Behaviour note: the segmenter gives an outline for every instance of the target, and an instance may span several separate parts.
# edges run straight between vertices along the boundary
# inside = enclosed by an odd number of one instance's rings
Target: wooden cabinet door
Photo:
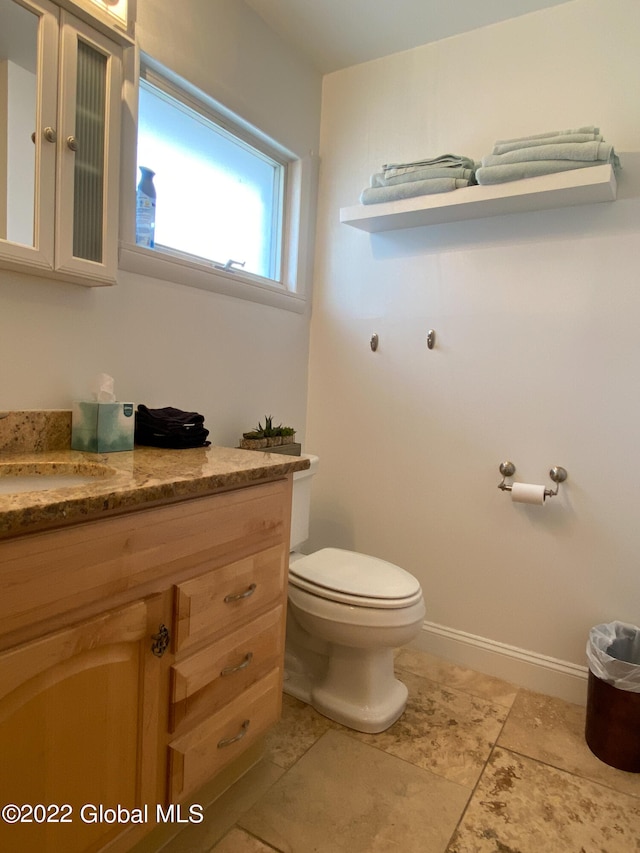
[[[162,615],[160,595],[128,605],[12,649],[0,655],[0,805],[15,804],[31,822],[9,824],[0,820],[0,850],[19,850],[23,853],[87,853],[95,850],[127,828],[127,824],[94,821],[97,807],[134,809],[163,798],[164,768],[159,767],[157,696],[164,663],[151,653],[152,636]],[[37,807],[30,813],[27,805]]]

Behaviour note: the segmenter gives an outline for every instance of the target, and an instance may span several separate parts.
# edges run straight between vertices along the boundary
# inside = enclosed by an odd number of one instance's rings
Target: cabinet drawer
[[[287,480],[281,480],[140,511],[118,517],[100,519],[58,530],[31,534],[14,539],[0,541],[0,645],[5,634],[28,628],[43,620],[58,619],[63,625],[66,612],[142,588],[145,595],[170,588],[179,573],[201,574],[212,569],[214,565],[223,566],[242,557],[288,541],[289,508]]]
[[[279,606],[195,653],[171,668],[171,701],[170,724],[172,732],[182,723],[193,719],[206,712],[210,713],[231,700],[266,673],[280,664],[283,655],[284,641],[284,605]]]
[[[169,797],[171,801],[178,801],[195,791],[227,764],[235,759],[279,719],[281,708],[281,669],[273,670],[216,714],[210,717],[184,735],[177,738],[169,745],[170,768]]]
[[[287,552],[283,543],[246,558],[213,570],[176,586],[175,651],[179,652],[188,647],[249,620],[273,602],[283,601]]]

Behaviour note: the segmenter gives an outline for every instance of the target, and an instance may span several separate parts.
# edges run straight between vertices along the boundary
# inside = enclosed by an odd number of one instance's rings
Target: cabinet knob
[[[168,648],[170,640],[170,635],[167,628],[164,624],[160,624],[158,633],[151,636],[152,641],[151,650],[154,655],[158,657],[162,657]]]
[[[45,140],[51,143],[55,143],[57,139],[57,135],[55,130],[51,127],[45,127],[43,133]]]
[[[74,152],[77,152],[79,147],[78,142],[75,136],[71,135],[67,137],[66,142],[69,149]]]

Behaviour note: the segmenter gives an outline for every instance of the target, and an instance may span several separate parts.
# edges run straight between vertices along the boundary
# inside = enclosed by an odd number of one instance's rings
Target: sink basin
[[[0,462],[0,495],[63,489],[94,483],[112,475],[116,472],[108,466],[95,463],[66,463],[62,462],[6,463]]]

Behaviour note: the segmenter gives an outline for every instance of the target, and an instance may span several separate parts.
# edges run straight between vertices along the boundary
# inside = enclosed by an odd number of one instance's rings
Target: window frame
[[[125,101],[130,118],[123,128],[123,165],[121,179],[121,233],[119,259],[120,270],[240,298],[300,313],[306,312],[312,271],[318,158],[312,153],[302,158],[296,156],[206,94],[148,56],[137,50],[127,51],[125,74]],[[241,268],[219,269],[214,262],[172,249],[151,249],[135,244],[135,197],[137,166],[137,126],[139,81],[141,77],[171,96],[211,118],[225,130],[284,166],[283,193],[280,251],[280,280],[276,281],[245,271]]]

